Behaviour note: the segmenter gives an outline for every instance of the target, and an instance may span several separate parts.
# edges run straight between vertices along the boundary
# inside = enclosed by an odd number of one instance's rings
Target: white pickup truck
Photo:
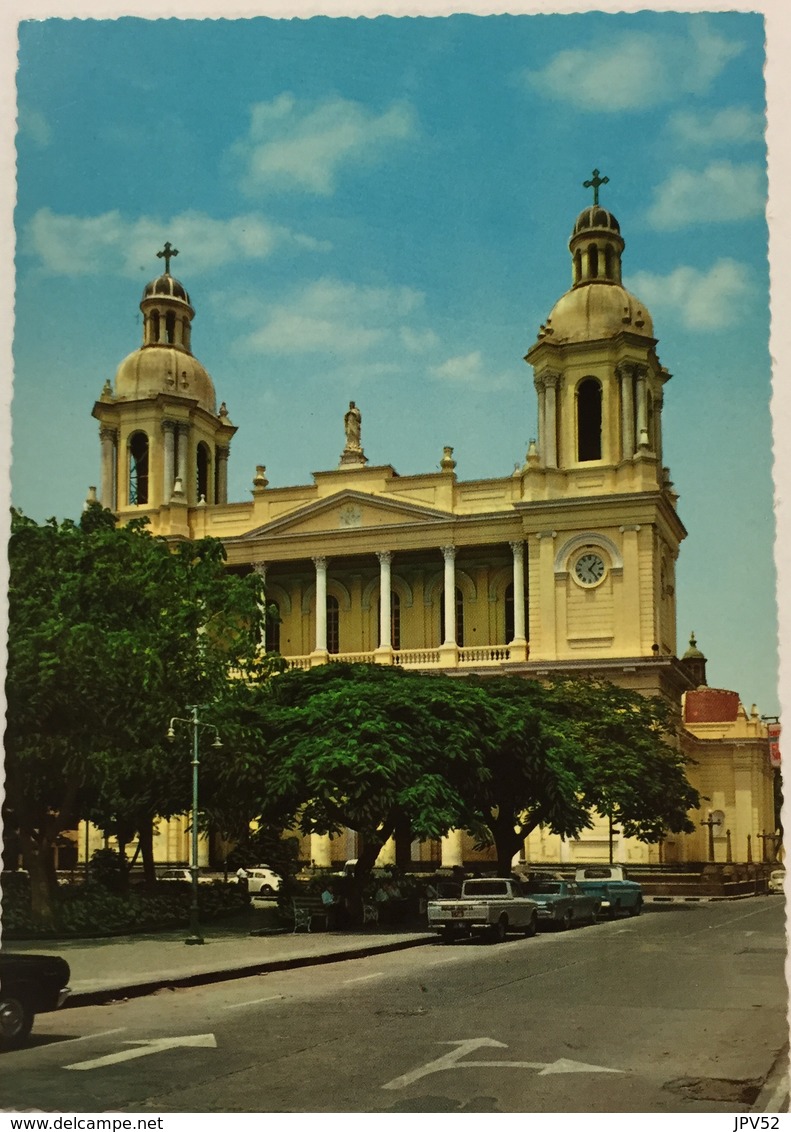
[[[448,941],[459,935],[492,934],[497,941],[504,941],[509,931],[517,931],[529,937],[536,934],[538,923],[538,907],[535,901],[523,896],[519,881],[503,878],[480,878],[464,881],[460,897],[429,901],[427,906],[428,926]]]

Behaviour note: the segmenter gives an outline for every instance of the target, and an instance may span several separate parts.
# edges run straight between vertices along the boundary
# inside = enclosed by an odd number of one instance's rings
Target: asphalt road
[[[1,1055],[2,1109],[151,1112],[752,1112],[762,1086],[787,1038],[784,911],[780,898],[763,897],[741,902],[687,905],[648,911],[641,917],[495,944],[472,941],[446,945],[436,942],[407,951],[180,990],[164,990],[145,998],[40,1016],[30,1047]]]

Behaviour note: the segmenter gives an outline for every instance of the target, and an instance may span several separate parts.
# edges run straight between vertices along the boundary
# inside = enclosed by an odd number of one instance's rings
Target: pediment
[[[333,495],[296,508],[248,532],[244,538],[273,535],[295,535],[371,529],[403,525],[408,526],[445,522],[452,517],[452,513],[423,505],[389,499],[350,489],[346,489]]]

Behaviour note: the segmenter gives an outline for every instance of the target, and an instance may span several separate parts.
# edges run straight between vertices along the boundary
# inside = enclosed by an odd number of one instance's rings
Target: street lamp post
[[[189,945],[201,945],[205,942],[200,933],[198,895],[198,796],[199,774],[199,755],[198,736],[200,728],[207,728],[214,732],[215,740],[212,745],[217,749],[222,746],[216,726],[199,721],[199,705],[189,705],[188,709],[191,713],[190,718],[172,717],[167,732],[167,737],[170,742],[175,741],[174,723],[183,723],[192,728],[192,818],[191,841],[191,861],[190,866],[191,882],[190,934],[184,942]]]

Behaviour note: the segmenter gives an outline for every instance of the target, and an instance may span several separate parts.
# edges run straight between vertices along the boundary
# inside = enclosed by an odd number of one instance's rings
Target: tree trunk
[[[522,836],[515,832],[513,816],[510,820],[506,818],[490,819],[489,827],[492,833],[497,856],[498,868],[498,875],[502,877],[510,876],[512,869],[512,859],[522,844]]]
[[[36,836],[21,829],[20,840],[22,849],[23,863],[29,874],[31,893],[31,909],[34,920],[43,927],[53,927],[55,923],[55,913],[54,900],[57,884],[53,861],[53,843],[44,832]]]
[[[142,857],[145,887],[152,890],[156,883],[156,873],[153,852],[153,819],[149,817],[141,820],[138,832],[138,848]]]
[[[352,923],[361,923],[363,919],[363,891],[369,879],[376,860],[382,848],[391,834],[392,826],[386,832],[378,830],[375,836],[367,835],[361,835],[357,861],[349,886],[349,912]]]

